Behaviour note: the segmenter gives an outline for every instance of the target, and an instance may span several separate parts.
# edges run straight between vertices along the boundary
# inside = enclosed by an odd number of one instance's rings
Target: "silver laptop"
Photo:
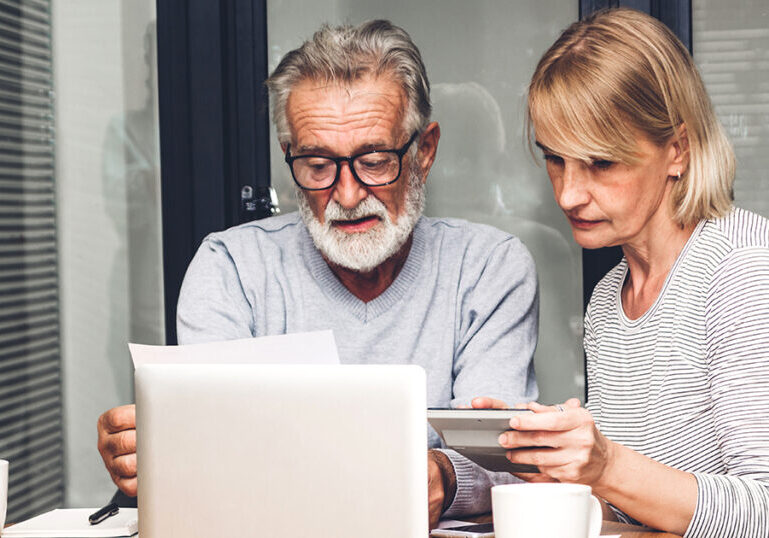
[[[150,365],[136,369],[139,535],[143,538],[210,538],[243,536],[308,538],[313,536],[347,538],[424,537],[428,534],[425,372],[418,366],[182,365]]]

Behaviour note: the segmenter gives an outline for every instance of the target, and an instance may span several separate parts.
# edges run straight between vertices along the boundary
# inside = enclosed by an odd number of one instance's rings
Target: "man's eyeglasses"
[[[285,159],[291,170],[293,178],[296,184],[303,189],[312,191],[330,189],[338,181],[342,162],[347,162],[354,177],[358,182],[366,186],[375,187],[382,186],[394,183],[400,177],[402,165],[402,158],[410,146],[417,137],[416,131],[400,149],[369,151],[346,157],[332,157],[317,155],[306,155],[290,156],[290,144],[287,148]]]

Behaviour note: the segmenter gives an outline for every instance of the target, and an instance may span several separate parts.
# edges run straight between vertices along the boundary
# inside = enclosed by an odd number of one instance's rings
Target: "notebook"
[[[137,508],[121,508],[117,514],[103,521],[97,525],[89,525],[88,516],[100,508],[89,508],[87,509],[56,509],[3,529],[2,538],[71,538],[110,537],[128,537],[136,535],[138,531]]]

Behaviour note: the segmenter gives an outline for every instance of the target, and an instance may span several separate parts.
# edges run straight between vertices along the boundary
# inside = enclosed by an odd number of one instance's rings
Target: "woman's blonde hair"
[[[632,164],[638,161],[636,138],[639,132],[660,147],[685,133],[688,140],[689,164],[671,191],[674,219],[681,225],[693,224],[701,219],[723,216],[732,207],[735,161],[734,152],[719,122],[690,54],[677,37],[663,24],[649,15],[628,8],[619,8],[598,12],[566,29],[540,60],[529,86],[527,128],[529,143],[533,141],[533,130],[548,142],[549,149],[559,154],[586,161],[607,160]]]

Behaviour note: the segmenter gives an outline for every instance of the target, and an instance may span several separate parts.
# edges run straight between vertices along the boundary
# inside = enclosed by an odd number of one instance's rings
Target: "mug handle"
[[[591,509],[589,529],[588,536],[591,538],[599,538],[602,527],[602,510],[600,502],[595,496],[591,495]]]

